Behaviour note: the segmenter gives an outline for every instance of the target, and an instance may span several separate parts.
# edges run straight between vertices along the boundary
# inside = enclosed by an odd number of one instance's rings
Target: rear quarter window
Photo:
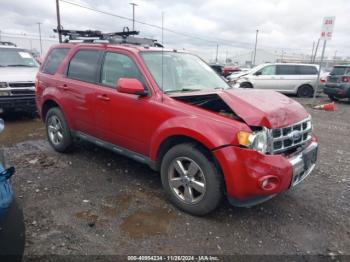
[[[318,74],[318,71],[316,67],[314,66],[297,66],[297,73],[301,75],[314,75]]]
[[[67,72],[67,76],[70,78],[87,82],[98,82],[101,55],[101,51],[95,50],[78,50],[70,61],[69,66]]]
[[[54,49],[50,52],[44,65],[42,71],[44,73],[53,75],[54,74],[55,74],[61,62],[63,61],[70,49],[68,48],[57,48],[55,49]]]

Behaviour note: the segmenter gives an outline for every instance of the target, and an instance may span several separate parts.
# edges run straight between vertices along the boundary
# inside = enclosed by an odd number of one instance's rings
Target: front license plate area
[[[307,151],[304,151],[302,156],[304,164],[304,169],[307,170],[316,162],[317,158],[317,147],[314,147]]]

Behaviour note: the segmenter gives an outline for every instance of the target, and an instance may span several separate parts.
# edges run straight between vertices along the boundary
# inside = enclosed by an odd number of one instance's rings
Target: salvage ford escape
[[[315,166],[318,144],[312,132],[311,117],[299,103],[275,91],[232,89],[204,62],[196,56],[183,52],[141,45],[97,43],[64,43],[51,48],[37,76],[36,85],[36,98],[38,110],[46,125],[48,139],[53,148],[60,152],[68,151],[76,138],[86,140],[149,165],[153,169],[161,172],[162,185],[171,202],[179,208],[192,214],[203,215],[215,210],[225,195],[233,205],[250,206],[264,201],[298,184],[311,173]]]

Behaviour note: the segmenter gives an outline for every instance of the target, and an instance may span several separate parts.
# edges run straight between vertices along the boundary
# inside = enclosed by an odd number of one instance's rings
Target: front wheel
[[[210,156],[202,149],[193,144],[180,144],[170,149],[164,156],[161,167],[161,173],[162,185],[170,200],[175,206],[184,211],[194,215],[204,215],[209,213],[216,209],[222,200],[223,192],[223,181],[222,176],[212,161]]]
[[[67,152],[70,148],[72,146],[73,140],[67,123],[62,112],[59,108],[52,108],[47,112],[46,119],[46,128],[48,139],[51,145],[56,151],[61,152]]]

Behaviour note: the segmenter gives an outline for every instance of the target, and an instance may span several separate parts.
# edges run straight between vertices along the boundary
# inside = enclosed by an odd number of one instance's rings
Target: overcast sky
[[[136,20],[161,26],[161,13],[164,12],[164,27],[194,37],[190,38],[165,31],[164,36],[164,41],[167,47],[182,48],[196,52],[208,59],[215,57],[216,41],[219,45],[220,56],[232,55],[252,51],[254,44],[256,30],[259,28],[258,47],[273,52],[281,52],[283,48],[288,53],[299,53],[310,54],[313,42],[319,37],[323,16],[336,16],[333,40],[329,42],[326,52],[326,56],[333,57],[336,50],[338,56],[350,56],[350,31],[349,27],[350,7],[350,0],[256,0],[236,1],[200,0],[154,0],[144,1],[134,0],[138,5],[136,9]],[[53,35],[52,28],[56,27],[56,21],[55,0],[28,1],[24,0],[0,0],[0,28],[3,37],[8,33],[15,33],[38,34],[37,22],[42,22],[42,34],[46,36]],[[61,14],[63,27],[67,29],[96,29],[108,32],[121,30],[123,26],[132,27],[132,22],[118,18],[94,12],[71,5],[60,1]],[[132,7],[128,4],[133,0],[66,0],[86,6],[130,18],[132,17]],[[140,30],[144,36],[157,38],[161,43],[161,30],[136,23],[136,29]]]

